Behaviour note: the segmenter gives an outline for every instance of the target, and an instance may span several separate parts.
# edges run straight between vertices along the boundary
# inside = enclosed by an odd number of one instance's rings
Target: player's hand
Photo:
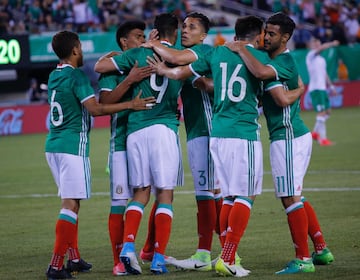
[[[110,58],[112,57],[120,54],[120,52],[116,51],[112,51],[108,53],[103,56],[103,57]]]
[[[147,56],[146,60],[150,67],[159,75],[164,76],[166,71],[166,66],[164,62],[163,62],[159,56],[154,53],[152,57],[151,56]]]
[[[341,43],[337,40],[334,40],[333,42],[333,46],[337,46]]]
[[[328,91],[330,96],[334,96],[338,95],[338,93],[335,86],[333,84],[328,87]]]
[[[149,77],[154,71],[150,66],[138,67],[138,63],[137,60],[126,78],[127,82],[131,85],[135,83],[139,82],[145,78]]]
[[[140,90],[137,95],[134,99],[130,101],[131,103],[131,108],[129,108],[136,111],[141,110],[145,110],[152,109],[153,105],[154,107],[156,103],[156,101],[155,97],[151,96],[152,97],[140,98],[143,90]]]
[[[154,40],[158,40],[159,38],[159,34],[157,29],[152,29],[150,33],[149,34],[149,39],[147,40],[151,41]]]
[[[224,45],[232,51],[235,52],[241,52],[242,48],[244,48],[248,43],[249,42],[241,41],[233,41],[231,42],[226,42]]]

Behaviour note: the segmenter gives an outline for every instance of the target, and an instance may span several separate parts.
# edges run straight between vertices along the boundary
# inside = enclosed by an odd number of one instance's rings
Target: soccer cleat
[[[315,265],[327,265],[333,262],[334,261],[334,257],[330,250],[328,248],[324,248],[320,253],[313,252],[312,256],[312,260]]]
[[[113,267],[113,271],[112,272],[114,276],[120,276],[127,275],[127,274],[124,264],[121,262],[120,262]]]
[[[215,265],[215,269],[216,273],[222,276],[242,277],[247,276],[249,273],[249,271],[245,269],[239,264],[235,264],[231,265],[228,263],[224,262],[224,260],[220,258],[219,258]]]
[[[124,242],[122,250],[120,254],[120,259],[121,261],[124,265],[127,272],[127,273],[135,275],[143,273],[137,259],[135,252],[135,247],[133,242]]]
[[[147,252],[142,249],[141,250],[139,256],[143,263],[147,262],[151,262],[153,258],[154,253],[153,251],[151,252]]]
[[[294,259],[287,264],[285,268],[281,270],[276,272],[275,274],[287,274],[306,273],[315,272],[315,267],[312,261],[312,260],[307,261],[298,259]]]
[[[211,261],[211,257],[209,252],[205,252],[203,251],[201,252],[197,252],[189,258],[187,259],[181,260],[177,260],[175,259],[170,262],[168,260],[168,263],[170,263],[176,267],[182,269],[194,270],[199,271],[210,271],[212,268]]]
[[[318,141],[319,139],[319,134],[318,133],[313,131],[312,133],[311,131],[312,138],[313,140]]]
[[[219,254],[215,259],[211,260],[212,269],[213,267],[214,269],[217,262],[221,256],[221,254]]]
[[[88,263],[82,259],[80,258],[78,262],[72,261],[74,260],[69,260],[67,261],[67,265],[66,270],[71,273],[86,272],[90,272],[90,271],[92,268],[92,264]]]
[[[48,280],[59,279],[71,279],[73,278],[71,274],[69,273],[63,266],[61,270],[57,270],[52,267],[49,264],[47,271],[46,270],[46,275]]]
[[[239,253],[235,253],[235,264],[237,265],[241,265],[241,257],[237,254]],[[211,261],[211,264],[214,269],[216,263],[219,259],[221,257],[221,253],[220,255],[216,257],[216,258]],[[248,270],[249,273],[252,271]]]
[[[152,260],[150,268],[151,272],[157,275],[159,274],[163,274],[168,273],[168,271],[166,267],[165,259],[164,255],[155,252]]]
[[[326,138],[319,141],[320,146],[331,146],[335,144],[328,139]]]

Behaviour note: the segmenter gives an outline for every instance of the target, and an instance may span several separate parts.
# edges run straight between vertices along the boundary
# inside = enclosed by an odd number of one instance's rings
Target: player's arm
[[[214,92],[214,86],[213,79],[205,77],[198,77],[193,83],[194,87],[198,88],[199,89],[208,93],[213,94]]]
[[[107,115],[116,113],[120,111],[131,109],[132,110],[143,110],[150,109],[153,107],[146,104],[157,102],[156,101],[155,97],[140,98],[141,94],[141,90],[133,100],[119,103],[109,104],[101,104],[96,100],[95,96],[84,101],[83,103],[84,107],[88,110],[91,115],[95,117],[98,116]]]
[[[151,48],[166,61],[172,64],[179,65],[183,65],[188,64],[196,60],[197,58],[195,54],[190,50],[189,49],[179,50],[173,49],[168,47],[164,45],[158,40],[149,40],[149,41],[143,44],[142,45],[142,46],[147,48]]]
[[[259,61],[247,50],[246,45],[248,45],[244,42],[239,41],[235,41],[233,42],[229,42],[224,45],[234,52],[238,53],[251,73],[257,78],[261,80],[271,79],[276,78],[276,73],[275,69],[268,65],[264,65]]]
[[[146,60],[147,62],[156,73],[161,76],[165,76],[171,79],[176,80],[183,80],[193,75],[193,74],[189,66],[189,65],[180,66],[171,68],[165,65],[165,62],[161,60],[155,53],[153,57],[148,56]]]
[[[328,49],[329,48],[334,47],[339,45],[339,41],[338,40],[334,40],[334,41],[324,43],[320,45],[315,49],[314,49],[317,54],[324,50]]]
[[[105,73],[118,70],[115,65],[112,59],[112,57],[119,54],[120,53],[115,52],[111,52],[107,54],[98,59],[99,60],[95,63],[94,70],[96,72],[101,73]]]
[[[305,87],[300,76],[299,75],[298,82],[298,88],[294,89],[295,90],[286,91],[284,87],[281,85],[278,86],[270,89],[270,93],[276,104],[281,107],[285,107],[290,105],[294,103],[304,92],[305,91]]]
[[[138,62],[136,62],[131,70],[124,80],[119,84],[111,91],[101,91],[100,94],[100,100],[99,98],[100,103],[102,103],[109,104],[118,102],[125,94],[130,88],[133,85],[138,82],[139,82],[145,78],[149,77],[153,71],[151,67],[149,66],[142,67],[138,68]]]

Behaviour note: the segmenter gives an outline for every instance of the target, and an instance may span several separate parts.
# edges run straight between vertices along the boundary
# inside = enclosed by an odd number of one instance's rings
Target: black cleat
[[[63,266],[61,270],[57,270],[53,268],[49,265],[48,270],[47,268],[46,275],[48,280],[61,279],[71,279],[73,278],[71,274],[70,274]]]
[[[90,271],[92,268],[92,264],[88,263],[82,259],[80,258],[78,262],[73,262],[75,261],[69,260],[67,261],[67,265],[66,269],[69,273],[86,272],[90,272]]]

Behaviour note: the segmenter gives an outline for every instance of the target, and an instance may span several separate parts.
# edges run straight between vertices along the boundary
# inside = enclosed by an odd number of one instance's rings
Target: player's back
[[[50,130],[47,138],[46,147],[46,151],[51,152],[60,152],[69,153],[77,155],[88,155],[88,135],[90,131],[91,123],[90,115],[81,102],[95,95],[91,86],[90,81],[83,71],[78,68],[74,68],[69,65],[59,65],[50,75],[48,82],[48,90],[50,106]]]
[[[133,97],[137,95],[140,90],[142,91],[141,97],[148,97],[153,96],[157,99],[156,104],[151,110],[135,111],[131,112],[128,123],[128,134],[137,130],[156,124],[162,124],[166,125],[175,131],[177,131],[179,123],[176,117],[177,111],[177,102],[182,85],[182,81],[172,80],[166,77],[153,74],[149,77],[144,79],[133,87]],[[150,49],[144,48],[140,48],[130,49],[114,60],[121,71],[129,72],[135,63],[138,62],[138,67],[148,66],[146,60],[147,56],[153,56],[154,52]]]
[[[259,140],[259,131],[260,127],[257,121],[258,117],[258,96],[261,91],[261,82],[251,74],[238,54],[223,46],[215,48],[210,61],[211,69],[214,81],[214,112],[212,136],[219,137],[228,137],[241,138],[251,140]],[[269,59],[266,53],[260,52],[252,47],[248,47],[249,51],[259,60],[265,64]]]

